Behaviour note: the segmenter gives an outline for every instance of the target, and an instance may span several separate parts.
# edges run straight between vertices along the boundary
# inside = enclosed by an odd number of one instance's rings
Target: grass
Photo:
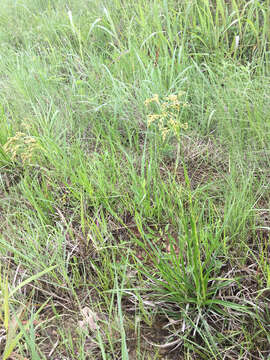
[[[183,0],[125,1],[96,1],[2,0],[0,19],[0,88],[0,256],[1,260],[0,293],[0,353],[3,359],[227,359],[269,359],[270,287],[269,239],[270,219],[269,171],[270,161],[270,120],[269,83],[270,1]]]

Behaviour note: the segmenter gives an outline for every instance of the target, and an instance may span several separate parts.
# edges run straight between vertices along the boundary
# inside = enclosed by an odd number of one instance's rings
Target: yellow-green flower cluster
[[[171,94],[165,98],[165,101],[160,100],[158,94],[154,94],[152,98],[146,99],[144,103],[147,108],[151,103],[157,104],[158,109],[158,113],[152,113],[147,116],[147,122],[148,128],[152,123],[157,122],[159,130],[161,134],[164,141],[170,133],[178,137],[179,137],[181,130],[187,130],[189,124],[185,123],[181,123],[180,118],[180,112],[182,107],[186,107],[189,105],[180,101],[180,99],[185,92],[180,92],[177,94]]]
[[[39,146],[36,139],[32,136],[28,135],[23,132],[17,132],[14,136],[9,138],[7,142],[4,144],[3,149],[6,153],[10,155],[12,160],[21,160],[23,164],[28,163],[32,161],[39,147]]]
[[[157,102],[155,103],[160,104],[159,100],[159,96],[158,94],[154,94],[152,98],[146,99],[144,103],[146,105],[144,106],[148,106],[150,103]]]

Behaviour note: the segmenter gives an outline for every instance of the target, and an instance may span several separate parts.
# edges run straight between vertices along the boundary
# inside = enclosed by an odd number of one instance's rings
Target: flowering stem
[[[176,177],[177,169],[179,164],[180,152],[180,139],[178,139],[177,146],[177,152],[175,164],[174,173],[174,177]]]

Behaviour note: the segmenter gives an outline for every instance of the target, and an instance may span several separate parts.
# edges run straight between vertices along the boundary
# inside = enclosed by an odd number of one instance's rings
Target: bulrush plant
[[[179,159],[182,131],[188,129],[188,123],[181,121],[181,108],[189,107],[189,104],[180,102],[183,92],[177,95],[173,94],[167,96],[163,102],[156,93],[144,102],[148,108],[151,104],[156,107],[156,112],[148,115],[147,120],[148,127],[155,125],[162,138],[164,147],[171,136],[177,138],[177,156],[175,172],[180,161],[184,170],[185,178],[185,188],[183,192],[188,196],[188,212],[182,211],[180,218],[179,233],[177,238],[169,235],[169,245],[165,251],[153,241],[153,236],[144,231],[144,228],[137,217],[137,225],[147,246],[141,244],[151,260],[154,266],[151,270],[144,268],[143,273],[149,280],[152,291],[150,297],[156,300],[156,307],[170,320],[166,327],[170,332],[167,343],[160,347],[176,348],[184,343],[193,348],[195,338],[199,337],[204,345],[204,351],[214,358],[220,358],[218,345],[215,343],[213,334],[218,331],[218,324],[225,320],[233,319],[240,324],[244,316],[254,315],[251,303],[247,304],[243,299],[237,298],[235,302],[231,300],[229,288],[236,286],[239,279],[226,274],[222,276],[222,268],[226,265],[220,260],[222,252],[221,247],[223,243],[222,232],[215,232],[216,225],[214,223],[207,227],[197,219],[202,218],[197,214],[198,210],[193,204],[191,187],[184,158]],[[180,203],[179,208],[183,208]]]
[[[12,161],[20,160],[22,163],[24,165],[30,162],[32,162],[37,152],[40,147],[35,137],[34,137],[23,132],[16,132],[16,134],[8,139],[8,141],[3,145],[3,149],[5,153],[7,153],[10,157]]]

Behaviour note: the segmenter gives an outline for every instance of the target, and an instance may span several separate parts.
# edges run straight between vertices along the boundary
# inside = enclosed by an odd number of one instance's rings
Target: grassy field
[[[105,360],[192,359],[245,360],[270,359],[270,76],[270,0],[213,0],[2,0],[0,12],[0,344],[1,359]]]

